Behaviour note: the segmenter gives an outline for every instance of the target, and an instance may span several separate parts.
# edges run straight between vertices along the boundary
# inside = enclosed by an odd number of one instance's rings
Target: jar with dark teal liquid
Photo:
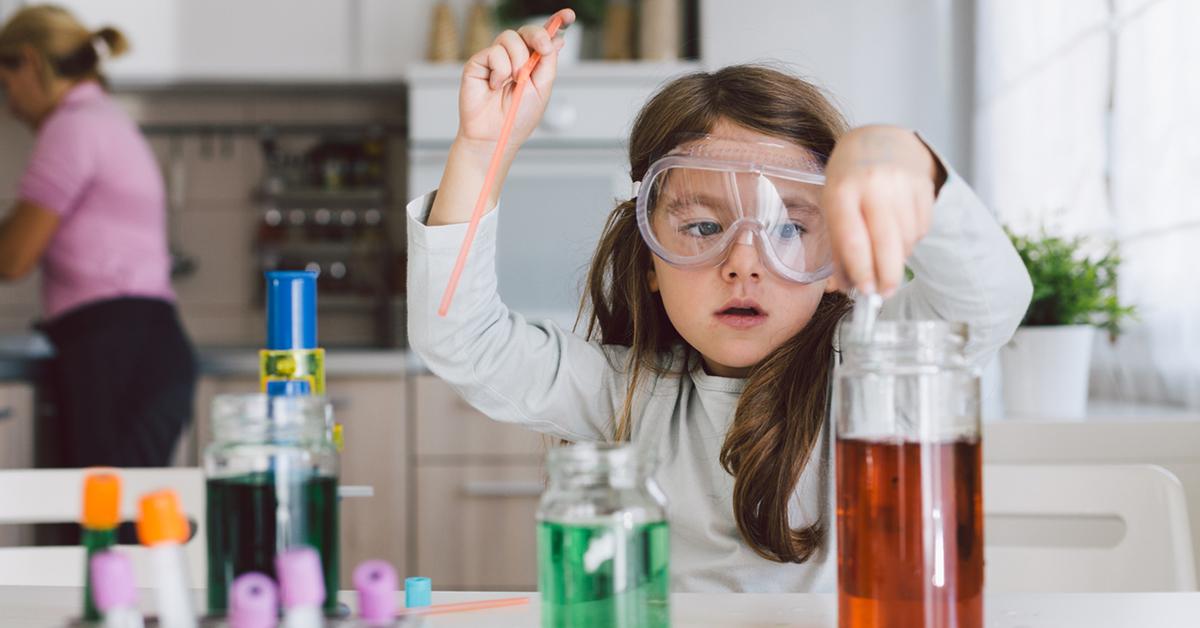
[[[567,628],[603,626],[617,628],[656,628],[669,626],[670,544],[664,495],[652,478],[654,463],[631,444],[584,444],[553,449],[548,456],[549,484],[542,497],[537,516],[538,565],[543,628]]]
[[[325,608],[328,614],[337,611],[338,571],[338,455],[331,438],[332,415],[326,398],[301,395],[219,395],[212,404],[213,442],[206,449],[204,459],[207,499],[208,608],[211,615],[222,616],[227,612],[228,592],[235,577],[254,570],[275,577],[275,554],[303,544],[315,548],[320,554],[327,596]]]

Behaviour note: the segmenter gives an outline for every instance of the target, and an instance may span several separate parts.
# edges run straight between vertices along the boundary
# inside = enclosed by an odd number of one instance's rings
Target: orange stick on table
[[[439,307],[438,315],[444,317],[447,313],[469,253],[478,224],[485,210],[489,195],[502,159],[503,152],[508,142],[523,93],[533,70],[542,57],[535,51],[518,72],[511,98],[509,109],[504,119],[494,152],[491,158],[480,193],[474,208],[462,245]],[[553,39],[562,23],[562,18],[556,15],[545,25],[549,34]]]
[[[402,609],[396,612],[397,617],[413,615],[429,615],[490,609],[523,605],[529,603],[530,597],[514,597],[489,600],[444,604],[422,607]]]

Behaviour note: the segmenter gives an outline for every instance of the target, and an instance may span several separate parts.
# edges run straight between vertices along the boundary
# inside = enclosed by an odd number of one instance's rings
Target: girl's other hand
[[[833,289],[857,288],[862,293],[877,292],[887,298],[900,286],[905,261],[929,229],[936,190],[942,175],[940,167],[930,150],[909,130],[890,126],[872,125],[852,130],[838,141],[826,167],[826,184],[822,193],[821,205],[826,212],[834,253],[835,274],[831,279]]]
[[[561,37],[551,38],[544,26],[526,25],[517,31],[506,30],[497,37],[492,45],[474,54],[467,62],[463,71],[459,101],[460,123],[458,133],[459,139],[478,144],[494,144],[499,136],[503,121],[510,105],[516,77],[533,52],[541,54],[542,58],[532,73],[519,107],[508,146],[512,153],[530,135],[539,122],[548,102],[556,73],[557,51],[564,45]],[[575,13],[568,8],[555,13],[563,19],[560,31],[575,21]]]

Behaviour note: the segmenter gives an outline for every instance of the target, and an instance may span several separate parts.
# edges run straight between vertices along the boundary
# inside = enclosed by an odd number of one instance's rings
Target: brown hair
[[[92,79],[105,82],[100,70],[101,56],[96,47],[97,41],[103,42],[113,57],[122,54],[130,48],[124,35],[115,28],[105,27],[93,32],[86,28],[68,10],[52,5],[38,5],[24,8],[13,15],[0,30],[0,64],[14,69],[21,64],[21,48],[29,44],[45,61],[43,79],[46,83],[55,78],[77,81]]]
[[[800,530],[790,528],[787,506],[827,419],[835,329],[851,303],[840,293],[825,293],[808,325],[752,368],[721,451],[721,464],[734,478],[733,508],[741,536],[760,556],[778,562],[805,562],[825,538],[825,520]],[[632,128],[629,151],[632,181],[640,181],[653,161],[676,146],[681,136],[709,132],[721,118],[752,130],[797,143],[824,162],[847,125],[843,117],[813,84],[766,66],[744,65],[686,75],[667,84],[641,110]],[[616,420],[614,439],[630,439],[634,392],[647,374],[669,375],[700,366],[689,357],[683,364],[669,364],[668,355],[684,342],[668,318],[660,296],[649,289],[648,272],[653,269],[650,250],[639,236],[634,199],[621,202],[609,216],[590,268],[584,305],[591,307],[587,336],[604,344],[629,346],[627,370],[631,373],[621,415]]]

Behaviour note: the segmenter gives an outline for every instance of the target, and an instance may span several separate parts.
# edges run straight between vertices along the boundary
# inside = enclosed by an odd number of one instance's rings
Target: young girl
[[[840,290],[855,287],[887,296],[881,317],[967,321],[970,325],[969,358],[980,364],[1010,338],[1031,298],[1030,280],[1008,240],[967,186],[910,131],[878,125],[846,131],[845,121],[811,84],[765,67],[737,66],[678,78],[652,97],[634,123],[629,144],[632,181],[640,183],[637,196],[618,204],[609,217],[588,274],[590,321],[584,338],[547,323],[531,323],[506,308],[497,295],[494,262],[500,183],[520,144],[534,129],[550,97],[558,45],[541,27],[501,33],[494,45],[471,57],[464,70],[460,94],[460,126],[438,191],[409,204],[409,339],[428,367],[488,416],[574,442],[628,440],[655,451],[661,464],[655,476],[669,498],[674,591],[833,591],[836,565],[829,536],[833,525],[828,407],[837,325],[852,303]],[[444,319],[436,314],[505,113],[515,72],[535,50],[544,55],[520,106],[505,161],[449,313]],[[916,278],[899,288],[905,263]]]

